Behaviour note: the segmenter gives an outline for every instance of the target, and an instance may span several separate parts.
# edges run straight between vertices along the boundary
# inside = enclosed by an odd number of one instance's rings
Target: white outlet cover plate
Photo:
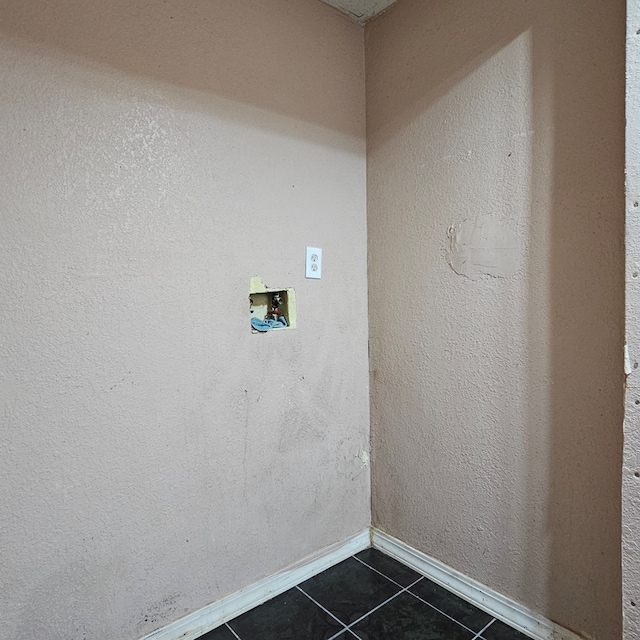
[[[313,279],[320,279],[322,275],[322,248],[308,247],[306,249],[306,278]]]

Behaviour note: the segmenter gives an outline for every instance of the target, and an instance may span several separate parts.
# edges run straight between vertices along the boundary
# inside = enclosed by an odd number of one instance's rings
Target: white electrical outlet
[[[320,279],[322,274],[322,249],[313,247],[306,247],[306,278],[316,279]]]

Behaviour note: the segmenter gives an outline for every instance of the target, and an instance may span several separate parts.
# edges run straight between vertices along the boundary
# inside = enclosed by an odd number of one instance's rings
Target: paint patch
[[[358,458],[359,457],[361,461],[363,466],[366,467],[368,466],[370,461],[370,457],[367,451],[363,451],[359,454]]]
[[[521,240],[509,222],[493,214],[486,214],[464,220],[459,224],[451,226],[447,233],[447,260],[452,269],[458,274],[476,280],[484,276],[503,278],[511,277],[519,270],[521,261]]]

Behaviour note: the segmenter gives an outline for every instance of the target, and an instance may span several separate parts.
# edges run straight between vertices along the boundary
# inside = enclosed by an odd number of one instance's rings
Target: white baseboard
[[[537,640],[582,640],[578,635],[559,626],[549,620],[468,577],[437,560],[413,548],[401,541],[374,528],[371,535],[373,547],[386,553],[481,609]]]
[[[225,597],[168,625],[145,636],[140,640],[193,640],[241,614],[288,590],[315,575],[351,556],[371,546],[371,534],[368,528],[347,541],[322,550],[290,568],[273,575]]]
[[[365,530],[343,543],[324,549],[290,568],[266,578],[205,607],[145,636],[140,640],[196,640],[200,636],[251,609],[280,594],[349,557],[371,546],[384,552],[490,614],[537,640],[583,640],[580,636],[557,625],[549,620],[393,537],[375,528]]]

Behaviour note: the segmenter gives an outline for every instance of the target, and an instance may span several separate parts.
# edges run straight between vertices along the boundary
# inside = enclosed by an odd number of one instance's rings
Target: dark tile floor
[[[470,640],[528,640],[525,636],[388,556],[374,549],[367,549],[212,631],[202,636],[200,640]]]

